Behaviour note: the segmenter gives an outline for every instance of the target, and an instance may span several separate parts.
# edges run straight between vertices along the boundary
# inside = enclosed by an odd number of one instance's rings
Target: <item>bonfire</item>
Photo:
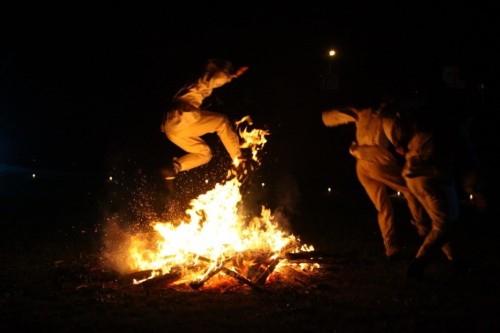
[[[222,183],[216,184],[214,188],[192,200],[183,217],[173,221],[154,220],[150,222],[151,232],[132,235],[126,241],[126,255],[120,259],[125,261],[129,271],[142,273],[141,277],[133,279],[133,283],[137,285],[160,280],[164,286],[188,286],[192,289],[211,288],[230,283],[243,284],[259,290],[270,281],[272,275],[282,271],[284,267],[294,266],[301,270],[312,270],[320,266],[313,262],[297,264],[289,260],[293,254],[310,252],[314,250],[313,246],[301,243],[298,237],[284,230],[269,208],[262,207],[260,215],[250,218],[242,216],[239,209],[242,205],[241,184],[248,176],[249,168],[237,168],[242,163],[250,162],[235,160],[226,180]],[[243,142],[240,148],[251,150],[249,157],[253,163],[259,165],[259,154],[267,140],[268,131],[259,129],[249,130],[246,124],[252,125],[250,117],[245,117],[236,124]]]

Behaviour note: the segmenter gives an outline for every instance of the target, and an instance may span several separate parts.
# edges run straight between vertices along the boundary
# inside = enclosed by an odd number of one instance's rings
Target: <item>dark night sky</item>
[[[232,6],[200,8],[196,5],[146,5],[88,1],[61,5],[17,5],[2,11],[2,47],[0,55],[0,163],[29,163],[34,157],[49,166],[78,164],[91,167],[120,154],[132,154],[148,163],[172,147],[158,130],[161,112],[173,93],[189,78],[196,74],[204,60],[211,57],[229,58],[236,65],[245,64],[251,66],[248,75],[219,90],[232,119],[250,113],[267,126],[289,126],[291,132],[302,131],[320,115],[321,107],[329,102],[319,90],[319,79],[328,64],[327,51],[331,46],[339,50],[334,65],[345,87],[355,86],[362,82],[381,79],[410,88],[439,80],[443,64],[456,64],[463,70],[469,83],[485,82],[492,89],[498,89],[498,17],[492,1],[468,5],[454,4],[402,4],[397,6],[322,4],[309,7],[272,7],[243,3]]]

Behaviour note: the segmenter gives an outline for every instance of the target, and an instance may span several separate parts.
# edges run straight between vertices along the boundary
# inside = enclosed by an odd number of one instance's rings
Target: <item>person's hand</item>
[[[249,68],[248,66],[241,66],[243,67],[239,67],[236,71],[234,75],[236,77],[238,77],[244,74]]]

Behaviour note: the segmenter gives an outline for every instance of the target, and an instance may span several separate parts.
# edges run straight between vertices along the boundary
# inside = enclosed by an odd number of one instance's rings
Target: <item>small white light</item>
[[[109,176],[108,180],[111,181],[113,180],[113,177],[111,176]]]
[[[471,193],[469,197],[471,201],[474,199],[473,193],[472,195]]]
[[[205,181],[205,184],[208,184],[209,180],[207,178]]]
[[[330,194],[332,192],[332,188],[330,187],[328,187],[327,190]]]
[[[265,187],[265,183],[261,183],[261,187]]]
[[[36,174],[34,173],[32,173],[32,179],[35,179],[36,178]]]
[[[397,193],[397,196],[401,196],[401,192],[399,190]]]
[[[331,57],[335,56],[336,52],[336,51],[332,49],[332,50],[329,51],[329,56]]]

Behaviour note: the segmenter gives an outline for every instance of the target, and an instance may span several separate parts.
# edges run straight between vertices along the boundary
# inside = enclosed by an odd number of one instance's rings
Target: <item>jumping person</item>
[[[216,133],[221,141],[233,162],[241,155],[239,137],[226,115],[201,109],[204,100],[212,94],[213,89],[220,87],[243,75],[249,67],[243,66],[234,71],[232,65],[229,61],[220,59],[209,59],[206,64],[202,74],[197,80],[182,87],[174,96],[172,107],[166,112],[162,125],[162,131],[170,141],[185,151],[185,155],[174,159],[169,165],[162,170],[162,174],[170,191],[174,190],[173,181],[179,172],[189,170],[208,163],[212,157],[211,147],[200,137],[209,133]]]

